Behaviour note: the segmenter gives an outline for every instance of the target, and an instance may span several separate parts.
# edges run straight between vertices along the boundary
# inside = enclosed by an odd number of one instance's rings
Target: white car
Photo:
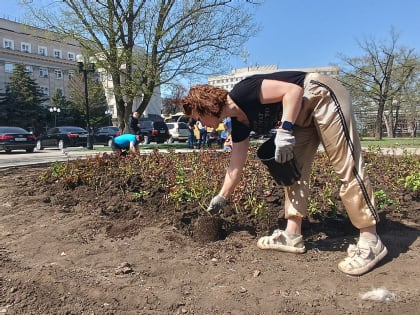
[[[190,131],[189,133],[188,125],[184,122],[169,122],[165,124],[167,124],[170,135],[170,138],[168,139],[168,143],[172,143],[175,141],[183,142],[187,141],[189,136]]]

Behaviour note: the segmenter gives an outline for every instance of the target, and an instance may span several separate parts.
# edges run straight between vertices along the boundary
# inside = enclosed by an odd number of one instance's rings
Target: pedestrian
[[[207,126],[203,124],[202,123],[199,119],[196,124],[199,132],[198,144],[198,148],[204,147],[207,141]]]
[[[188,144],[188,148],[193,149],[196,143],[196,138],[194,133],[195,125],[196,121],[191,118],[190,117],[187,124],[189,132],[187,146]]]
[[[223,150],[227,152],[231,152],[232,150],[232,139],[231,135],[228,135],[224,142],[223,146]]]
[[[129,134],[124,134],[113,138],[111,143],[111,147],[113,151],[121,155],[124,155],[130,152],[137,154],[139,153],[139,144],[141,140],[141,136],[128,133]]]
[[[229,133],[226,125],[223,126],[224,129],[221,131],[219,141],[218,141],[220,148],[223,148],[224,146],[224,144],[226,140],[229,135]],[[229,142],[231,146],[231,138],[229,141]]]
[[[129,131],[130,133],[135,135],[140,134],[140,129],[139,116],[138,112],[133,112],[131,116],[130,115],[129,124]]]
[[[219,134],[216,128],[207,127],[207,147],[209,147],[209,148],[213,146],[213,143],[215,143],[217,144],[219,140]]]
[[[232,128],[231,118],[229,117],[227,117],[223,119],[223,124],[228,132],[230,133]]]
[[[350,275],[361,275],[371,270],[388,252],[376,232],[376,226],[379,220],[375,207],[373,190],[365,170],[364,162],[361,155],[361,147],[348,91],[334,78],[316,73],[310,73],[295,71],[285,71],[269,74],[262,74],[251,76],[237,83],[230,92],[220,88],[207,85],[199,85],[191,88],[188,95],[181,101],[185,114],[211,127],[217,127],[220,121],[227,117],[231,117],[232,129],[231,133],[233,144],[230,161],[221,190],[211,201],[207,210],[212,213],[217,213],[223,209],[239,181],[246,161],[249,144],[249,135],[251,131],[267,134],[279,119],[282,123],[276,131],[274,140],[275,148],[275,160],[279,166],[295,159],[301,173],[301,178],[289,186],[285,186],[285,216],[287,223],[285,230],[275,230],[272,235],[261,237],[256,244],[261,249],[272,249],[285,252],[302,253],[306,251],[302,236],[302,220],[308,213],[309,181],[312,163],[320,143],[322,143],[329,160],[342,183],[340,195],[351,222],[360,232],[358,244],[349,246],[347,257],[338,264],[339,270]]]

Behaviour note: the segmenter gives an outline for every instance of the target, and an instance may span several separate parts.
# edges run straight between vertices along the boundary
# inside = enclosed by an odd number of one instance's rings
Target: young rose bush
[[[220,191],[231,154],[214,150],[203,150],[180,154],[173,151],[164,154],[156,150],[149,154],[134,155],[130,154],[124,157],[106,153],[80,160],[54,163],[42,177],[43,185],[60,184],[66,189],[74,189],[80,186],[89,186],[100,196],[106,187],[114,186],[123,197],[129,197],[134,202],[153,201],[155,190],[164,195],[162,200],[155,200],[166,204],[176,210],[188,207],[200,209],[203,215],[212,197]],[[376,195],[384,199],[381,206],[392,207],[399,212],[406,198],[416,198],[418,191],[409,192],[410,187],[415,187],[419,163],[418,156],[408,154],[384,156],[377,152],[368,151],[365,155],[367,169]],[[242,177],[231,198],[231,213],[253,216],[257,219],[269,219],[269,211],[278,213],[282,209],[284,200],[282,189],[272,180],[265,167],[256,157],[256,147],[249,149],[248,159]],[[318,217],[335,216],[339,214],[346,215],[339,197],[340,183],[325,154],[319,151],[315,160],[311,175],[310,186],[311,193],[309,205],[310,212]]]

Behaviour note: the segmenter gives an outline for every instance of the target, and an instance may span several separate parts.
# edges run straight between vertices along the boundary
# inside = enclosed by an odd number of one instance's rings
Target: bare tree
[[[175,114],[181,111],[183,109],[178,106],[178,100],[187,95],[187,88],[182,85],[178,84],[176,84],[171,86],[171,95],[167,97],[163,98],[162,113],[162,114],[166,115]]]
[[[365,56],[353,58],[342,56],[342,59],[347,66],[343,70],[342,82],[351,90],[356,105],[369,107],[376,110],[375,129],[375,139],[382,139],[382,125],[384,121],[389,135],[391,138],[395,129],[395,116],[399,116],[395,111],[400,109],[403,103],[405,89],[416,79],[416,73],[418,70],[418,56],[416,56],[413,49],[409,49],[397,46],[398,36],[393,30],[390,31],[391,39],[389,43],[381,43],[373,39],[363,41],[358,43],[365,53]]]
[[[198,76],[214,74],[216,69],[224,70],[227,66],[224,62],[230,54],[239,55],[243,45],[258,29],[252,22],[252,13],[247,9],[254,5],[253,1],[237,0],[190,0],[186,1],[166,0],[99,0],[93,1],[75,0],[52,1],[46,6],[36,8],[37,2],[26,0],[32,15],[42,22],[42,26],[65,36],[70,36],[78,41],[88,54],[99,56],[99,66],[105,69],[112,78],[117,107],[117,113],[120,126],[124,129],[132,110],[133,100],[141,94],[143,101],[136,110],[143,114],[156,87],[174,82],[178,79],[188,77],[192,81]]]

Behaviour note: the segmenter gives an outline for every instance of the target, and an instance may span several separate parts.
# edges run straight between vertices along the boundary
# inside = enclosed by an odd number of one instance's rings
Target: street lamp
[[[88,83],[87,85],[88,79],[88,73],[94,72],[95,70],[95,63],[94,63],[92,58],[89,59],[89,62],[85,62],[88,61],[81,55],[77,55],[76,57],[78,65],[79,71],[79,73],[83,73],[84,81],[85,98],[86,116],[86,121],[88,134],[87,143],[87,149],[88,149],[92,150],[93,148],[92,136],[91,132],[89,112],[88,88]]]
[[[111,126],[112,116],[113,113],[111,109],[110,111],[109,109],[105,111],[105,116],[106,114],[109,118],[109,126]]]
[[[57,120],[57,114],[61,112],[61,109],[57,107],[50,107],[49,110],[51,113],[54,113],[54,123],[55,121],[54,125],[56,128],[57,122],[56,124]]]

